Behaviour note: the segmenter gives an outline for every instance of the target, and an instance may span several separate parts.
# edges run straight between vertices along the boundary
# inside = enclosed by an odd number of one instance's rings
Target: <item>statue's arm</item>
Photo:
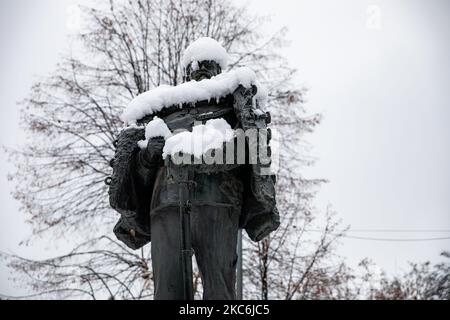
[[[156,137],[149,140],[146,148],[139,151],[135,158],[136,164],[135,168],[137,174],[141,180],[143,185],[151,184],[155,177],[156,173],[160,167],[164,165],[162,157],[163,150],[165,142],[164,138],[160,137]]]
[[[267,146],[267,151],[264,155],[264,162],[262,155],[258,154],[246,167],[247,174],[244,178],[244,188],[245,195],[242,210],[242,225],[246,230],[250,238],[255,241],[259,241],[278,228],[280,221],[279,214],[276,205],[276,197],[275,190],[276,176],[270,173],[271,157],[271,152],[269,144],[271,137],[271,132],[267,125],[270,123],[270,114],[262,112],[254,98],[258,90],[254,85],[251,89],[239,86],[234,93],[234,99],[233,106],[240,125],[244,131],[253,130],[259,134],[257,139],[246,138],[247,149],[251,153],[256,153],[256,150],[260,150],[261,146]],[[249,154],[249,160],[256,155]],[[264,138],[264,142],[259,140]]]
[[[145,139],[143,129],[132,128],[121,132],[117,140],[116,152],[113,163],[113,174],[109,190],[109,197],[111,206],[122,215],[115,227],[114,232],[119,239],[132,249],[137,249],[151,241],[150,229],[150,219],[149,214],[151,197],[148,196],[152,192],[157,172],[161,163],[161,152],[160,143],[153,141],[144,149],[138,148],[138,141]]]

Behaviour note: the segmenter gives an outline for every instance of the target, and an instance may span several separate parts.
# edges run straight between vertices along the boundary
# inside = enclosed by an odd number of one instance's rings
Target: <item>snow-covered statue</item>
[[[252,241],[259,241],[278,228],[279,218],[275,198],[275,177],[269,173],[270,162],[270,146],[262,153],[262,145],[267,147],[271,132],[266,129],[271,117],[260,109],[266,98],[265,90],[258,84],[254,72],[245,67],[226,72],[228,56],[226,50],[212,38],[200,38],[187,48],[182,61],[186,82],[177,86],[160,86],[142,94],[133,99],[122,115],[126,127],[120,133],[116,142],[116,153],[112,162],[113,174],[108,182],[111,206],[122,215],[114,230],[116,236],[132,249],[138,249],[151,242],[152,263],[155,289],[155,299],[192,299],[192,255],[194,254],[201,274],[204,299],[235,299],[235,284],[237,255],[236,250],[238,230],[244,228]],[[269,161],[261,161],[264,152]]]

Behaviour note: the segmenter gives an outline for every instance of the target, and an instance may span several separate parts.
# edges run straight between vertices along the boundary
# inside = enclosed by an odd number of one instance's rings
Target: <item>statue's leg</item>
[[[176,207],[171,207],[163,210],[151,218],[151,231],[152,237],[151,248],[155,290],[155,300],[184,300],[183,285],[183,280],[181,262],[179,209]]]
[[[193,208],[191,219],[193,248],[202,278],[203,286],[204,290],[203,295],[203,300],[235,300],[235,287],[237,255],[236,251],[237,239],[239,216],[232,209],[221,207],[202,206]]]

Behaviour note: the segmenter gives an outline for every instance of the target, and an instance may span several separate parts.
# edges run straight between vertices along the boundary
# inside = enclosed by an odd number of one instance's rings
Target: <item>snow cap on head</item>
[[[185,70],[190,63],[197,63],[203,61],[216,61],[224,71],[227,67],[229,58],[228,54],[223,46],[215,40],[209,37],[203,37],[198,39],[189,45],[186,49],[183,56],[182,61],[182,65]]]

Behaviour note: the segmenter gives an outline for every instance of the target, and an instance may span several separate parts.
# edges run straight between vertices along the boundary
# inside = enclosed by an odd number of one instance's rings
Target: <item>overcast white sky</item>
[[[289,27],[288,39],[293,42],[285,52],[292,65],[299,69],[298,81],[310,87],[308,108],[313,112],[323,112],[325,120],[316,133],[310,137],[315,153],[320,159],[316,166],[304,174],[330,179],[330,183],[323,187],[317,201],[318,207],[323,208],[330,203],[345,223],[356,229],[450,229],[450,125],[450,65],[449,58],[450,2],[445,0],[343,0],[339,1],[327,0],[279,1],[255,0],[250,2],[250,8],[258,13],[273,15],[270,30],[285,25]],[[19,126],[16,102],[24,98],[36,77],[51,72],[60,55],[68,46],[66,35],[70,31],[67,25],[71,5],[75,0],[11,0],[0,2],[0,144],[12,147],[24,140]],[[380,266],[395,274],[405,267],[407,261],[439,260],[439,251],[450,249],[450,241],[414,242],[382,242],[345,239],[340,251],[352,264],[365,257],[370,257]],[[18,205],[9,194],[11,187],[5,176],[12,168],[1,151],[0,156],[0,251],[17,252],[34,257],[48,256],[64,250],[64,244],[46,241],[30,247],[17,246],[30,232],[18,210]],[[351,233],[356,236],[390,238],[424,238],[450,236],[448,233],[409,233],[403,234]],[[0,264],[0,291],[9,293],[14,292],[4,269]]]
[[[345,224],[350,224],[353,229],[450,229],[450,125],[450,64],[449,59],[450,1],[394,0],[352,0],[278,1],[253,1],[252,8],[258,12],[273,14],[272,26],[289,26],[288,38],[293,41],[285,53],[292,64],[299,69],[299,81],[304,82],[310,87],[308,109],[324,113],[325,121],[310,139],[320,160],[308,174],[327,178],[331,181],[320,192],[318,203],[323,209],[330,202]],[[370,257],[378,264],[391,272],[400,272],[408,261],[437,260],[441,250],[450,249],[450,241],[422,242],[381,242],[346,239],[340,252],[354,263],[366,256]],[[355,236],[386,238],[424,238],[450,236],[448,233],[351,233]]]

